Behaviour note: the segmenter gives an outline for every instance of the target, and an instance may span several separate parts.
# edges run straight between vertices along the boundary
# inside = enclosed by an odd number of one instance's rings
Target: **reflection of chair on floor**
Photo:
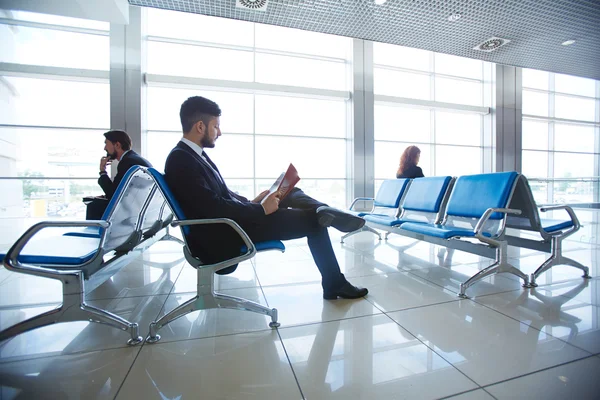
[[[404,252],[422,242],[418,240],[415,240],[406,245],[395,245],[388,241],[386,245],[398,251],[398,266],[406,262],[412,265],[417,265],[423,268],[430,268],[436,265],[419,257],[412,256]],[[440,247],[437,253],[438,265],[441,267],[450,267],[452,263],[452,259],[455,249]]]

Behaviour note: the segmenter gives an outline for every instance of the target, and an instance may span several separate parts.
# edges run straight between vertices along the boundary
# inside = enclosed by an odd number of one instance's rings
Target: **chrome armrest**
[[[243,229],[233,220],[226,218],[215,218],[213,219],[194,219],[173,221],[170,225],[174,227],[194,225],[223,224],[229,225],[242,239],[248,250],[246,253],[233,259],[226,261],[229,263],[238,259],[237,263],[253,257],[256,253],[256,249],[252,241]]]
[[[26,264],[21,263],[18,259],[22,250],[31,239],[41,230],[50,227],[98,227],[106,230],[110,226],[110,222],[102,220],[90,221],[46,221],[38,223],[29,228],[15,243],[9,250],[6,255],[3,263],[8,270],[17,269],[21,272],[33,275],[57,279],[57,275],[69,275],[74,272],[68,271],[59,270]],[[104,235],[102,235],[98,248],[98,251],[104,245]],[[83,266],[95,261],[99,251],[96,256],[82,265]]]
[[[553,206],[545,206],[540,208],[540,212],[545,212],[564,209],[568,214],[573,224],[573,229],[574,231],[579,229],[580,227],[580,223],[574,211],[571,206],[565,205],[557,205]]]
[[[508,214],[512,214],[519,215],[523,212],[521,210],[504,208],[488,208],[479,220],[474,229],[474,233],[476,238],[485,242],[487,242],[491,239],[485,237],[482,233],[485,224],[494,212],[498,212]]]
[[[359,201],[374,201],[374,198],[366,197],[359,197],[354,199],[349,208],[349,210],[352,210],[355,204]]]

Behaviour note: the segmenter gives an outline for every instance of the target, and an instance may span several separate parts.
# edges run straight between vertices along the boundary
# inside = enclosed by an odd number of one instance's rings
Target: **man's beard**
[[[112,153],[109,153],[107,150],[107,158],[108,156],[110,160],[115,160],[117,158],[117,154],[116,152]]]
[[[200,142],[202,148],[214,148],[215,146],[215,140],[212,140],[208,137],[204,137],[203,139],[202,137],[201,144]]]

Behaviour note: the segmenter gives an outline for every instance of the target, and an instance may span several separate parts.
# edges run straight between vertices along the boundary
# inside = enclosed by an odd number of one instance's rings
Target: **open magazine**
[[[280,191],[280,200],[283,200],[300,179],[296,169],[291,162],[286,172],[281,174],[269,190],[269,194],[270,194],[276,191]]]

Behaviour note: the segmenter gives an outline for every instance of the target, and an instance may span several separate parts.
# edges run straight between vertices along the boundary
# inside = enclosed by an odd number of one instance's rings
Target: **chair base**
[[[369,232],[373,233],[378,236],[379,240],[382,240],[381,235],[378,231],[366,225],[363,226],[363,227],[355,231],[351,232],[348,233],[342,236],[341,239],[340,243],[344,243],[344,240],[349,237],[359,233],[362,232]]]
[[[582,277],[585,279],[590,279],[589,268],[570,258],[562,255],[562,240],[567,236],[554,236],[551,240],[551,256],[538,267],[535,272],[532,273],[530,277],[531,285],[537,288],[536,280],[540,275],[556,265],[568,265],[583,271]]]

